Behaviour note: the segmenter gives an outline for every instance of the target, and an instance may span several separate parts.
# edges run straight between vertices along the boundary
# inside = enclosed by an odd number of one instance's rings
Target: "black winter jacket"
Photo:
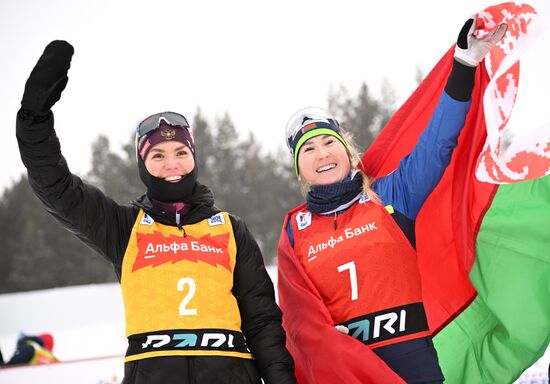
[[[230,215],[237,247],[236,264],[234,274],[233,294],[237,300],[241,316],[243,334],[254,357],[254,361],[230,357],[191,356],[187,357],[159,357],[125,363],[125,383],[259,383],[259,373],[266,383],[295,383],[293,361],[285,346],[285,334],[281,324],[282,315],[275,301],[273,285],[266,271],[259,248],[243,221],[234,215]],[[35,193],[52,215],[66,228],[113,264],[116,275],[120,282],[122,262],[132,229],[141,208],[156,221],[168,225],[176,225],[175,221],[153,207],[147,195],[127,205],[119,205],[95,187],[87,184],[71,173],[61,152],[59,141],[55,133],[53,113],[43,117],[36,117],[20,109],[17,116],[16,131],[21,157],[27,169],[29,182]],[[196,223],[220,211],[214,204],[213,195],[207,187],[198,184],[194,196],[192,210],[182,218],[182,225]]]

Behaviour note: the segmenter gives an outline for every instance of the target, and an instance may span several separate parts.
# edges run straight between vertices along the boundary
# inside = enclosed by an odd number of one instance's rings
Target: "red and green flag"
[[[502,133],[511,114],[519,84],[519,58],[537,34],[537,14],[531,6],[525,4],[506,3],[484,9],[476,16],[483,35],[502,22],[508,23],[507,35],[492,50],[477,70],[471,108],[451,162],[442,179],[423,207],[417,219],[417,250],[427,316],[447,383],[510,383],[545,352],[550,339],[550,175],[550,134],[550,130],[542,129],[515,141],[504,154],[500,154]],[[364,156],[365,172],[374,177],[383,176],[396,168],[400,159],[411,151],[434,110],[452,67],[453,53],[452,48],[440,61],[414,93],[393,117]]]

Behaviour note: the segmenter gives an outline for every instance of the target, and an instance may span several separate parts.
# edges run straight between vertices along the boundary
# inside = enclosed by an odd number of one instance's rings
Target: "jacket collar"
[[[187,201],[192,206],[191,210],[182,217],[180,225],[192,224],[208,218],[221,211],[221,210],[214,205],[214,199],[212,191],[206,186],[197,182],[197,187],[192,195]],[[153,205],[150,196],[149,197],[146,193],[136,200],[130,203],[130,204],[142,209],[157,222],[167,225],[177,226],[175,218],[165,214],[159,209]]]

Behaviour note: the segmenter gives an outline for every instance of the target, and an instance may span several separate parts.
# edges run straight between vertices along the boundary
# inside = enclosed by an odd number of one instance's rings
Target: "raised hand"
[[[474,35],[475,29],[475,15],[472,18],[468,19],[460,31],[455,49],[454,58],[463,64],[472,67],[476,67],[496,43],[502,39],[507,29],[507,24],[505,23],[499,24],[492,32],[481,38],[476,38]]]
[[[24,110],[38,116],[48,115],[52,107],[59,99],[68,81],[67,75],[74,49],[68,42],[57,40],[48,44],[31,73],[26,83],[21,105]]]

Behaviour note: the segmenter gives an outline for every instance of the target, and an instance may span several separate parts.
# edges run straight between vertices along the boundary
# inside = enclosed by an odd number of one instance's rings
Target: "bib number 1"
[[[345,264],[341,265],[337,267],[339,273],[348,270],[349,270],[350,281],[351,287],[351,300],[353,301],[358,299],[358,289],[357,278],[356,267],[354,261],[352,261]]]

